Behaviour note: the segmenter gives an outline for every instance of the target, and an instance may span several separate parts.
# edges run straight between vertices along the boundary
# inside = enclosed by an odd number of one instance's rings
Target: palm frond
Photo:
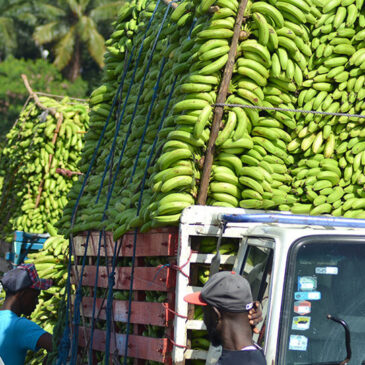
[[[39,16],[43,19],[50,20],[52,19],[65,17],[68,13],[62,8],[58,7],[46,3],[42,3],[36,2],[35,6],[35,10]]]
[[[63,37],[67,34],[67,30],[66,26],[62,23],[58,22],[55,21],[41,26],[36,27],[36,28],[33,34],[33,39],[34,39],[36,43],[41,45],[47,43],[53,42],[58,40]]]
[[[74,15],[76,15],[79,20],[82,16],[82,10],[80,5],[78,1],[76,0],[67,0],[68,5]]]
[[[79,3],[82,11],[85,15],[88,5],[90,4],[90,0],[79,0]]]
[[[101,5],[93,9],[90,13],[90,17],[94,19],[97,22],[103,20],[116,18],[117,14],[120,9],[125,3],[125,1],[115,1],[105,4]]]
[[[105,41],[102,35],[98,32],[97,27],[95,23],[92,18],[84,16],[80,20],[78,24],[78,31],[80,35],[81,40],[87,43],[88,51],[97,64],[102,68],[104,66],[103,57],[105,51],[105,47],[104,45]]]
[[[11,53],[12,50],[16,48],[16,33],[14,29],[14,24],[12,19],[3,17],[0,17],[0,48],[4,50],[5,54],[10,53]]]
[[[21,13],[17,18],[18,20],[31,26],[34,26],[36,23],[37,25],[37,17],[32,13]]]
[[[76,35],[75,26],[73,26],[62,39],[60,39],[55,48],[55,53],[56,57],[54,61],[54,65],[60,70],[64,69],[69,63],[71,61],[74,49],[75,43],[75,37]]]

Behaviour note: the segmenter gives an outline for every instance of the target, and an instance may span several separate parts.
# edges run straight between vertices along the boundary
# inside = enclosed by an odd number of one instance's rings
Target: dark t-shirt
[[[222,354],[217,363],[217,365],[266,365],[266,361],[262,350],[256,349],[258,350],[231,351],[223,349]]]

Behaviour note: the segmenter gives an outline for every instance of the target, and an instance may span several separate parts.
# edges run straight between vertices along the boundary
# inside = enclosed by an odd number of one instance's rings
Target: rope
[[[161,303],[164,308],[175,315],[179,317],[184,319],[188,319],[188,317],[180,314],[177,312],[168,307],[169,306],[165,304],[167,303]]]
[[[104,134],[121,87],[119,87],[117,94],[113,101],[112,109],[108,116],[107,120],[95,150],[78,197],[72,213],[72,226],[73,226],[77,209],[86,184],[86,181],[93,165]],[[104,211],[103,220],[105,219],[105,214],[114,186],[116,178],[118,174],[121,161],[131,129],[132,124],[135,114],[134,112],[132,119],[128,129],[119,161],[114,177],[112,186],[109,191],[106,207]],[[108,311],[110,319],[110,312],[111,302],[110,297],[114,283],[115,262],[122,244],[122,239],[118,248],[118,253],[116,256],[116,250],[118,245],[115,245],[113,259],[113,271],[108,276],[108,287],[110,291],[108,294],[109,307]],[[143,46],[143,42],[146,36],[145,33],[142,43],[136,63],[137,63],[133,74],[132,79],[122,113],[118,121],[119,126],[123,117],[126,104],[134,79]],[[169,96],[168,101],[166,105],[159,125],[158,132],[161,130],[173,92],[176,83],[177,77],[176,77],[173,83]],[[147,165],[143,181],[143,186],[145,183],[148,168],[152,159],[158,136],[156,136]],[[67,285],[68,287],[68,306],[67,310],[69,313],[69,308],[70,294],[69,290],[70,280],[70,266]],[[92,349],[94,326],[94,320],[92,323],[90,343],[90,351]],[[76,348],[78,331],[77,333],[76,331],[73,340],[73,349]],[[146,31],[148,30],[153,19],[156,10],[160,2],[158,2]],[[100,246],[101,237],[99,237],[99,244],[97,270],[99,266]],[[143,187],[141,193],[139,201],[138,214],[140,209],[143,191]],[[108,157],[108,159],[105,170],[106,171],[110,160],[111,154],[114,149],[114,147]],[[65,334],[70,332],[67,317],[66,320],[67,330]],[[132,268],[134,268],[135,248],[135,243],[132,264]],[[93,305],[93,320],[95,315],[95,305]],[[106,353],[106,363],[109,356],[109,350]],[[101,191],[100,187],[98,194],[97,200],[99,199]],[[86,254],[88,239],[85,248],[84,259]],[[104,174],[101,184],[102,187],[104,181],[105,173]],[[131,289],[133,284],[133,276],[132,274]],[[77,320],[75,321],[76,329],[78,326]],[[81,287],[82,274],[80,277],[80,285]],[[79,290],[77,294],[81,296],[81,291]],[[70,249],[70,258],[72,253],[72,249]],[[135,232],[135,242],[136,238],[137,229]],[[75,300],[75,305],[80,303]],[[83,267],[84,269],[85,263],[83,259]],[[130,317],[128,320],[128,327],[130,322]],[[96,293],[93,297],[95,302]],[[162,73],[163,66],[159,78],[159,80]],[[127,336],[128,338],[129,329],[127,331]],[[71,364],[75,363],[71,359]],[[135,111],[138,109],[136,104]],[[165,64],[165,58],[162,63]],[[157,87],[154,92],[157,93]],[[96,278],[96,286],[97,284],[97,276]],[[138,99],[136,103],[138,105]]]
[[[64,334],[60,345],[60,349],[58,355],[59,357],[56,365],[66,365],[70,346],[70,341],[69,337],[70,333],[68,313],[70,313],[71,289],[71,271],[72,243],[70,238],[69,253],[68,276],[66,286],[67,300],[65,326]],[[97,154],[104,136],[116,103],[125,81],[126,72],[124,72],[112,104],[111,109],[106,120],[106,122],[101,133],[96,147],[94,151],[87,171],[84,178],[83,183],[72,212],[71,224],[71,228],[73,227],[78,206],[92,168],[94,164]],[[82,269],[82,274],[86,262],[86,254],[88,246],[88,239],[87,239],[83,258]],[[73,349],[77,345],[76,338],[73,338],[72,347]],[[75,307],[75,315],[78,310],[79,312],[79,308]],[[131,60],[133,53],[133,48],[129,60]],[[81,281],[78,285],[82,285]],[[82,275],[81,276],[80,282],[82,279]],[[88,233],[89,236],[90,231]]]
[[[160,0],[159,0],[151,17],[142,40],[132,77],[121,115],[119,119],[111,151],[108,156],[103,176],[99,190],[97,199],[99,199],[101,192],[104,180],[115,145],[121,122],[123,118],[127,103],[134,81],[137,70],[142,54],[144,42],[157,10]],[[103,215],[103,221],[104,221],[115,184],[116,179],[118,175],[120,167],[133,124],[140,98],[143,92],[144,84],[152,58],[151,58],[144,75],[137,98],[134,110],[124,141],[122,149],[111,187],[110,187]],[[96,290],[98,282],[98,276],[100,261],[101,233],[99,236],[98,254],[96,267],[95,290],[93,306],[93,312],[90,338],[89,361],[90,363],[92,359],[92,349],[94,329],[94,322],[96,298]],[[109,360],[110,334],[110,303],[108,312],[109,318],[107,321],[107,331],[105,361],[107,364]],[[108,287],[111,291],[114,285],[114,274],[115,270],[108,276]],[[108,293],[108,298],[107,304],[113,299],[110,299],[112,293]],[[113,262],[115,255],[114,251]]]
[[[136,64],[123,106],[122,112],[118,120],[112,144],[111,149],[107,158],[105,167],[95,203],[98,203],[102,190],[104,183],[105,178],[108,171],[109,163],[112,169],[110,162],[113,156],[119,131],[124,115],[128,101],[131,90],[134,83],[135,74],[138,67],[139,62],[141,54],[141,49],[136,60]],[[100,255],[102,232],[102,230],[99,235],[98,248],[95,279],[94,292],[93,305],[91,327],[90,338],[89,359],[89,363],[92,364],[92,349],[95,326],[96,293],[97,292],[98,278],[100,262]],[[112,193],[117,175],[118,175],[119,169],[124,153],[126,143],[129,137],[131,127],[127,133],[124,142],[123,148],[121,154],[114,177],[113,178],[113,182],[109,190],[106,203],[103,214],[102,221],[106,220],[105,219],[106,213]],[[131,62],[133,54],[133,50],[129,59],[128,64],[124,71],[123,78],[125,78]]]
[[[147,178],[148,170],[150,166],[157,143],[158,139],[159,132],[161,131],[167,112],[174,91],[178,76],[176,76],[174,80],[166,103],[163,112],[157,132],[156,136],[153,143],[149,158],[148,159],[141,186],[141,192],[140,197],[138,203],[137,211],[137,215],[139,215],[139,211],[141,204],[144,186]],[[125,345],[124,356],[124,365],[128,364],[127,363],[128,348],[129,338],[129,332],[131,309],[131,290],[133,283],[133,277],[132,275],[131,280],[130,292],[128,306],[128,316]],[[134,263],[137,233],[137,230],[135,230],[134,235],[133,249],[132,268],[134,275]]]
[[[159,134],[163,126],[172,97],[174,92],[178,76],[175,76],[174,80],[169,93],[160,121],[155,138],[153,142],[150,154],[148,158],[147,163],[141,185],[141,192],[138,203],[137,212],[138,216],[142,200],[143,193],[148,173],[148,170],[151,164],[158,140]],[[129,338],[130,319],[131,313],[131,294],[133,286],[135,255],[136,248],[137,228],[134,233],[133,251],[132,264],[132,270],[133,272],[131,277],[128,306],[128,315],[126,335],[125,343],[124,356],[124,360],[123,364],[127,365],[127,361]],[[196,18],[194,18],[191,28],[189,32],[188,37],[190,40],[191,33],[196,23]]]
[[[132,182],[137,166],[140,154],[144,141],[144,140],[149,123],[154,104],[157,97],[157,93],[163,69],[165,65],[165,58],[163,58],[162,63],[158,77],[158,78],[153,89],[154,91],[149,108],[144,129],[142,135],[141,140],[137,154],[134,164],[130,180],[130,184]],[[148,61],[145,74],[142,83],[142,88],[143,90],[144,83],[151,64],[152,60],[156,47],[158,41],[164,24],[166,20],[167,15],[172,3],[170,2],[166,10],[161,24],[156,36]]]
[[[351,117],[356,118],[365,118],[365,115],[357,114],[341,113],[333,112],[315,111],[311,110],[293,109],[286,108],[270,107],[259,106],[255,105],[241,104],[218,103],[217,103],[216,104],[212,104],[212,106],[225,107],[225,106],[230,107],[238,107],[250,109],[254,109],[272,111],[283,111],[297,113],[308,113],[321,115],[334,116],[345,116],[351,118]]]
[[[140,97],[143,93],[144,85],[150,67],[157,42],[168,13],[169,8],[168,6],[158,32],[146,67],[137,98],[135,106],[121,153],[112,185],[112,190],[113,190],[116,179],[127,142],[136,113]],[[109,277],[108,286],[107,317],[106,340],[105,362],[107,363],[109,359],[110,339],[110,329],[112,301],[112,289],[114,285],[115,264],[116,258],[116,252],[114,252],[112,268],[112,272]],[[130,182],[132,180],[136,170],[137,163],[142,147],[146,131],[148,127],[154,103],[157,96],[158,88],[165,63],[165,59],[163,59],[159,75],[154,88],[154,91],[146,121],[135,163],[131,176]],[[134,238],[134,245],[132,261],[132,268],[130,285],[129,306],[129,311],[130,313],[131,293],[133,286],[134,270],[135,264],[135,247],[137,232],[135,229]],[[160,2],[158,1],[146,31],[147,32],[152,22]],[[141,198],[143,194],[144,185],[141,190],[141,193],[137,210],[137,217],[139,214],[141,203]],[[130,317],[128,317],[127,330],[126,329],[127,336],[126,343],[128,343],[128,338],[130,321]],[[145,34],[142,42],[139,57],[141,54],[143,44],[146,34]],[[107,205],[111,197],[110,193],[107,200]]]
[[[170,338],[168,336],[168,340],[173,344],[171,345],[181,348],[188,349],[188,346],[184,345],[180,345],[175,342]]]
[[[82,299],[82,292],[79,290],[76,294],[74,309],[75,325],[75,330],[72,345],[71,360],[77,360],[78,334],[78,328],[80,312],[80,306]],[[125,69],[123,73],[122,79],[119,86],[106,122],[103,129],[102,134],[105,133],[106,128],[108,124],[117,100],[120,93],[123,87],[125,80],[127,72],[128,67],[132,59],[133,55],[133,48],[128,61],[128,65]],[[85,246],[85,249],[83,257],[81,273],[79,281],[79,287],[82,287],[82,282],[83,274],[86,263],[86,256],[89,240],[90,232],[89,230]],[[94,291],[93,313],[92,322],[92,326],[91,343],[90,348],[92,346],[94,323],[96,297],[97,279],[96,281]],[[100,260],[100,244],[101,238],[99,238],[98,252],[97,261],[97,271],[96,275],[98,275],[99,264]],[[95,160],[97,150],[100,146],[101,142],[101,138],[99,138],[98,144],[94,152],[93,157],[91,163],[93,164]],[[84,180],[84,184],[93,166],[89,166],[87,173]],[[96,203],[98,202],[100,195],[100,188],[96,199]],[[76,204],[76,210],[80,199],[82,195],[79,194],[77,203]],[[101,184],[103,185],[105,174],[104,175]],[[83,184],[82,188],[82,192],[85,185]],[[73,214],[76,213],[75,207]],[[73,215],[73,224],[75,216]],[[89,362],[91,363],[89,358]]]

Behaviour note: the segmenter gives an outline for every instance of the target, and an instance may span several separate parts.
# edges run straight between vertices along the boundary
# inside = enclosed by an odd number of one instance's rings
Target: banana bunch
[[[47,232],[45,223],[50,222],[53,226],[62,215],[62,210],[67,204],[67,194],[74,181],[78,179],[78,170],[77,166],[83,146],[83,137],[88,125],[88,107],[83,104],[70,104],[70,99],[66,98],[60,101],[42,96],[38,99],[47,108],[52,108],[57,111],[55,116],[39,108],[33,102],[29,103],[20,116],[17,122],[7,135],[7,144],[1,152],[0,163],[0,170],[4,181],[1,192],[0,198],[2,229],[3,238],[12,241],[12,231],[18,230],[36,233],[42,233]],[[56,129],[60,116],[62,120],[58,131]],[[57,139],[53,139],[56,134]]]

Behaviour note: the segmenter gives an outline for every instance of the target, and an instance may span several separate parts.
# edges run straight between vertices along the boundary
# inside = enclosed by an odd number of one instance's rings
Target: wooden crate
[[[133,284],[134,300],[131,304],[130,322],[133,327],[133,333],[128,336],[128,357],[134,358],[134,364],[143,364],[148,360],[167,364],[171,362],[171,355],[172,345],[169,339],[173,337],[172,323],[174,316],[176,272],[173,266],[176,262],[176,258],[178,242],[178,227],[173,227],[156,229],[149,232],[137,235],[135,255],[135,264]],[[82,286],[89,288],[90,295],[83,297],[81,311],[84,323],[92,318],[94,296],[93,297],[97,268],[95,263],[100,239],[99,232],[95,232],[90,235],[86,254],[87,259],[83,275]],[[115,281],[114,290],[129,290],[131,279],[131,267],[123,267],[117,266],[115,272]],[[100,257],[107,262],[110,270],[114,249],[112,234],[108,232],[101,240]],[[124,323],[128,322],[128,301],[122,300],[113,300],[113,322]],[[116,332],[111,334],[110,353],[117,352],[119,356],[124,356],[126,335]],[[77,259],[77,273],[81,272],[82,258],[85,252],[86,232],[74,238],[75,255]],[[133,252],[134,232],[124,235],[118,259],[123,258],[132,258]],[[95,351],[105,352],[106,330],[95,329],[92,347]],[[83,352],[90,341],[90,327],[79,327],[79,353]],[[164,267],[145,267],[145,259],[149,257],[165,257],[172,265]],[[107,266],[99,266],[97,288],[105,292],[108,287]],[[145,302],[145,291],[168,293],[166,303],[152,302]],[[160,338],[141,336],[146,325],[158,326],[164,329],[164,336]],[[106,320],[106,296],[96,298],[95,312],[100,320]],[[73,278],[75,278],[76,270],[74,266]]]

